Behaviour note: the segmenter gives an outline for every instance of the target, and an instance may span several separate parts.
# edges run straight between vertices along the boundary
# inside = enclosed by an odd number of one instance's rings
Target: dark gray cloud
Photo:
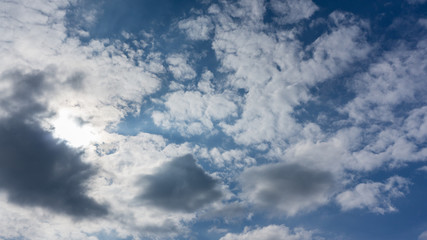
[[[181,157],[176,158],[160,167],[157,172],[151,175],[147,175],[142,177],[139,183],[143,185],[144,189],[139,198],[143,202],[166,210],[190,212],[194,211],[208,204],[221,198],[222,194],[218,187],[218,182],[209,175],[201,168],[196,164],[196,161],[192,155],[186,155]]]
[[[335,181],[331,173],[320,170],[313,169],[297,164],[291,164],[279,163],[255,167],[250,168],[244,171],[240,177],[239,181],[243,191],[243,196],[253,203],[262,207],[279,209],[285,212],[289,215],[295,215],[299,210],[312,209],[321,204],[325,203],[328,199]]]
[[[81,161],[82,152],[74,149],[54,138],[51,133],[41,128],[36,119],[36,115],[45,114],[45,107],[38,102],[37,98],[49,90],[45,82],[47,76],[45,72],[34,72],[26,74],[19,71],[14,71],[3,75],[1,80],[8,79],[13,79],[12,93],[7,97],[0,100],[0,107],[8,113],[7,117],[0,119],[0,190],[5,190],[8,194],[9,201],[22,206],[41,206],[57,212],[68,214],[78,218],[104,215],[108,212],[106,206],[101,205],[86,195],[85,182],[97,171],[92,166]]]
[[[11,82],[11,84],[8,96],[0,96],[0,107],[6,112],[16,117],[25,118],[28,120],[35,114],[43,113],[47,109],[37,100],[40,96],[52,90],[50,86],[46,83],[46,79],[54,74],[52,70],[44,71],[33,71],[29,73],[26,73],[20,70],[10,70],[3,73],[0,79],[0,82]]]
[[[92,199],[86,196],[84,183],[95,173],[95,169],[89,165],[81,161],[81,152],[73,149],[53,138],[51,134],[43,130],[37,125],[25,123],[16,119],[8,119],[0,122],[0,189],[4,189],[8,192],[9,200],[14,203],[21,205],[32,206],[41,206],[57,212],[65,213],[76,217],[97,216],[107,214],[107,208],[97,203]]]

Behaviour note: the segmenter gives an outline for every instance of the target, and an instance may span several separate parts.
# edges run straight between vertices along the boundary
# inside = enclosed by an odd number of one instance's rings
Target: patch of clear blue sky
[[[307,229],[321,229],[323,236],[333,233],[331,239],[346,235],[350,240],[363,239],[367,240],[374,239],[416,239],[419,233],[427,229],[427,190],[425,192],[426,174],[417,170],[422,164],[412,164],[406,167],[397,169],[383,169],[359,175],[359,178],[382,182],[394,175],[398,175],[409,178],[412,182],[409,194],[393,201],[399,212],[380,215],[371,213],[366,210],[354,210],[343,213],[334,202],[311,213],[288,218],[271,218],[266,214],[256,214],[251,221],[244,219],[226,224],[222,219],[194,223],[192,236],[198,239],[218,239],[222,234],[207,231],[213,226],[226,228],[232,232],[241,232],[245,225],[254,225],[265,226],[269,224],[284,224],[290,227],[301,226]],[[178,20],[191,16],[191,8],[206,10],[206,6],[197,1],[145,0],[109,0],[96,2],[84,1],[88,8],[94,8],[98,11],[96,23],[85,28],[91,33],[91,38],[121,38],[121,33],[125,31],[139,36],[141,31],[153,34],[156,42],[154,50],[164,54],[188,52],[206,52],[206,56],[198,61],[194,67],[198,74],[195,80],[186,82],[188,84],[196,85],[201,73],[205,69],[212,71],[219,81],[223,80],[223,74],[214,70],[219,66],[209,41],[190,41],[175,27]],[[426,17],[427,5],[409,5],[405,1],[369,0],[350,1],[322,0],[313,0],[319,8],[313,18],[326,18],[332,11],[339,10],[353,13],[369,22],[371,30],[366,36],[369,43],[374,44],[376,48],[372,54],[372,60],[402,41],[409,43],[418,41],[420,30],[415,23],[419,17]],[[365,72],[370,62],[358,62],[342,75],[312,87],[311,92],[319,101],[310,101],[297,107],[294,116],[299,122],[317,122],[318,114],[324,114],[332,121],[346,118],[335,110],[337,106],[342,106],[356,96],[350,87],[352,77],[359,72]],[[171,142],[180,143],[188,141],[210,147],[221,147],[225,149],[240,148],[231,139],[219,130],[218,135],[183,137],[175,130],[166,130],[155,125],[151,118],[152,109],[164,110],[163,106],[153,103],[150,98],[161,98],[169,91],[168,86],[172,78],[171,74],[161,75],[162,85],[160,90],[146,99],[139,116],[127,116],[119,126],[118,132],[127,135],[136,135],[139,131],[162,135]],[[307,21],[303,21],[301,26],[304,30],[299,37],[305,47],[327,30],[327,26],[322,24],[310,28]],[[70,26],[79,24],[79,16],[77,9],[72,9],[67,14]],[[405,114],[415,106],[402,104],[395,109],[396,114]],[[268,10],[264,20],[278,28],[289,28],[289,26],[277,26],[272,21],[271,12]],[[336,131],[338,127],[327,123],[322,124],[318,122],[323,129],[331,132]],[[252,156],[260,156],[263,152],[251,152]],[[202,165],[212,171],[213,166]],[[241,90],[236,90],[240,95],[245,93]],[[405,22],[398,21],[405,18]]]

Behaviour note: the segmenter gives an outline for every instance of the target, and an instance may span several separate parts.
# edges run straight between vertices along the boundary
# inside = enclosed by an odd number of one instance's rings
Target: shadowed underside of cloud
[[[330,196],[333,187],[335,183],[334,178],[331,173],[324,171],[312,169],[301,165],[295,164],[276,163],[272,164],[254,167],[249,168],[243,172],[239,180],[243,190],[242,195],[251,202],[258,206],[268,209],[275,208],[284,212],[288,215],[294,215],[300,211],[311,210],[327,202]]]
[[[81,153],[73,149],[53,138],[51,134],[42,130],[39,126],[32,124],[26,124],[17,119],[8,119],[0,122],[0,189],[4,189],[8,193],[9,201],[20,205],[29,206],[39,206],[47,208],[56,212],[66,213],[75,217],[81,217],[98,216],[107,214],[107,208],[85,195],[86,188],[84,184],[86,180],[95,173],[95,169],[81,161]]]
[[[3,73],[0,83],[11,83],[11,90],[8,95],[0,96],[0,110],[6,111],[6,117],[0,118],[0,190],[5,190],[8,194],[9,201],[22,206],[38,206],[50,209],[55,212],[64,213],[77,218],[99,216],[107,214],[107,207],[99,204],[94,200],[86,195],[85,183],[96,171],[91,165],[81,162],[82,152],[74,149],[54,138],[51,133],[43,129],[37,121],[37,115],[46,114],[46,107],[37,98],[53,90],[47,86],[47,78],[54,73],[47,71],[35,71],[27,73],[19,70]]]
[[[139,183],[144,185],[144,189],[138,198],[144,203],[167,210],[175,211],[192,212],[200,208],[221,198],[222,194],[218,187],[218,182],[197,165],[196,161],[192,155],[186,155],[181,157],[176,158],[160,167],[156,173],[141,177]]]

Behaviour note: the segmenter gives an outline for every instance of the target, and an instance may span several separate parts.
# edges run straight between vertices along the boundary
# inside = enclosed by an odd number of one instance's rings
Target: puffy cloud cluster
[[[213,47],[224,69],[230,72],[229,77],[229,84],[233,89],[245,89],[244,102],[241,117],[232,124],[225,123],[221,125],[224,132],[232,136],[236,142],[247,145],[265,143],[277,144],[286,139],[290,140],[297,135],[301,128],[292,115],[294,107],[309,100],[309,87],[317,83],[322,82],[341,73],[354,62],[365,58],[370,48],[362,33],[363,22],[358,21],[355,17],[348,14],[333,12],[329,18],[332,26],[330,33],[325,33],[308,46],[303,49],[302,42],[297,39],[295,30],[270,33],[256,27],[237,27],[230,29],[228,25],[217,27]],[[307,59],[303,55],[313,55]]]
[[[201,16],[203,17],[198,17],[194,19],[186,19],[182,21],[179,22],[178,25],[180,29],[184,30],[188,37],[189,38],[193,40],[206,40],[210,39],[210,35],[213,29],[213,26],[211,21],[210,18]]]
[[[272,0],[270,2],[272,10],[278,15],[275,18],[276,21],[281,24],[288,24],[295,23],[302,20],[310,17],[314,12],[318,10],[318,7],[310,0],[305,0],[301,1],[291,0],[284,1],[278,0]]]
[[[207,132],[211,132],[215,130],[215,122],[222,120],[230,116],[236,116],[236,112],[237,108],[235,103],[229,99],[225,94],[203,94],[198,91],[178,91],[167,95],[165,103],[167,110],[166,112],[155,111],[152,115],[154,123],[167,129],[175,128],[183,135],[198,135]]]
[[[393,212],[398,210],[391,204],[391,198],[403,197],[408,190],[408,186],[410,183],[407,179],[397,176],[393,176],[384,183],[376,182],[361,183],[354,187],[354,189],[346,191],[337,195],[336,200],[341,206],[344,211],[349,211],[347,210],[366,208],[371,211],[376,213],[383,214],[389,212]]]
[[[192,79],[196,77],[196,73],[193,69],[188,63],[188,61],[187,56],[180,54],[176,54],[169,56],[166,60],[169,66],[168,67],[169,71],[173,74],[174,78],[181,81],[186,80]]]

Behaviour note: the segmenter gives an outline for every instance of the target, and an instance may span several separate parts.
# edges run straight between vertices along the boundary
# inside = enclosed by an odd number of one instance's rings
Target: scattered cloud
[[[296,1],[298,0],[288,0],[284,1],[280,0],[272,0],[270,2],[272,10],[278,15],[275,18],[276,21],[281,24],[288,24],[295,23],[301,20],[309,18],[314,12],[318,10],[318,7],[310,0]]]
[[[236,116],[237,105],[224,94],[203,94],[197,91],[177,91],[166,96],[165,106],[167,111],[163,112],[157,111],[153,112],[152,116],[154,123],[167,129],[175,128],[183,135],[199,135],[203,133],[214,131],[214,121],[219,121],[230,116]]]
[[[173,74],[174,78],[181,81],[186,80],[192,79],[196,77],[196,73],[193,69],[188,63],[188,60],[186,56],[182,54],[175,54],[170,56],[165,60],[168,64],[168,70]]]
[[[252,157],[249,157],[247,152],[239,149],[226,150],[219,148],[215,147],[209,150],[205,149],[207,151],[202,151],[201,155],[206,158],[208,158],[217,166],[222,168],[227,167],[229,170],[235,167],[239,168],[243,168],[252,165],[256,164],[256,160]]]
[[[426,84],[423,80],[426,71],[427,61],[423,56],[427,53],[421,41],[414,49],[409,49],[404,44],[400,49],[390,52],[386,52],[378,62],[371,65],[368,72],[357,76],[354,86],[358,95],[343,108],[349,114],[350,118],[358,122],[362,123],[370,121],[393,122],[398,116],[395,111],[397,106],[405,103],[409,104],[415,102],[426,102],[427,99],[424,98],[422,92],[426,88]]]
[[[206,40],[210,39],[210,35],[213,30],[213,25],[211,22],[210,18],[202,16],[201,16],[194,19],[187,19],[183,20],[178,23],[178,27],[184,31],[185,31],[189,39],[196,40]]]
[[[391,204],[391,199],[401,197],[403,197],[408,190],[408,187],[410,183],[407,179],[398,176],[394,176],[390,178],[384,183],[374,182],[360,183],[351,190],[348,190],[337,195],[336,200],[341,206],[342,210],[346,211],[356,209],[361,209],[366,208],[370,211],[375,213],[384,214],[388,212],[394,212],[398,210]]]
[[[300,41],[296,38],[297,30],[270,32],[264,31],[255,25],[248,22],[248,26],[229,29],[230,24],[217,28],[213,43],[213,47],[225,71],[230,72],[229,86],[235,89],[243,89],[245,93],[241,117],[233,123],[221,124],[224,132],[233,137],[238,144],[253,145],[264,143],[283,144],[283,138],[291,143],[301,130],[301,126],[292,115],[293,108],[310,100],[309,87],[317,83],[322,82],[341,73],[353,63],[364,59],[371,49],[363,33],[365,23],[353,15],[339,12],[332,12],[329,17],[331,29],[319,37],[304,50]],[[304,55],[312,56],[305,60]]]

